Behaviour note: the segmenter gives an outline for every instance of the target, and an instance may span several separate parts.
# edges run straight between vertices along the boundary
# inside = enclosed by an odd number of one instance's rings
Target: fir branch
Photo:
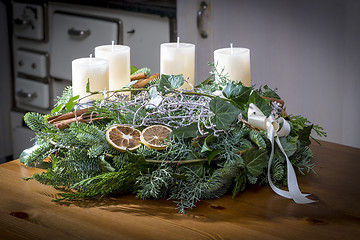
[[[105,135],[104,132],[94,125],[79,122],[75,123],[77,122],[71,124],[70,132],[77,136],[76,137],[79,141],[90,146],[92,146],[96,144],[101,144],[101,143],[106,141]]]
[[[252,130],[251,129],[249,136],[250,140],[254,143],[260,148],[258,149],[266,149],[267,147],[266,143],[262,136],[258,131]]]
[[[24,120],[28,127],[32,130],[36,132],[45,131],[51,131],[53,128],[51,124],[47,123],[43,115],[35,112],[29,112],[24,115]]]
[[[280,182],[282,183],[284,178],[286,178],[287,174],[286,175],[284,161],[281,160],[281,158],[275,157],[273,158],[272,167],[272,172],[273,172],[272,176],[275,181],[276,184],[276,182]]]
[[[33,151],[25,158],[23,163],[28,167],[36,167],[40,166],[43,162],[44,159],[48,157],[55,152],[56,152],[56,149],[54,149],[53,145],[49,143],[43,143],[37,148]]]
[[[245,168],[242,168],[238,173],[234,179],[235,185],[232,191],[233,197],[234,197],[241,192],[245,190],[247,181],[247,177],[246,176],[247,172]]]
[[[79,192],[73,193],[68,193],[62,194],[62,198],[57,199],[56,201],[68,200],[72,200],[80,198],[94,197],[100,195],[102,196],[106,194],[113,193],[133,192],[137,190],[136,180],[140,175],[141,172],[149,168],[149,166],[144,160],[142,156],[138,155],[137,160],[129,163],[123,166],[122,168],[115,172],[108,172],[97,175],[83,180],[78,182],[71,187],[80,191]]]

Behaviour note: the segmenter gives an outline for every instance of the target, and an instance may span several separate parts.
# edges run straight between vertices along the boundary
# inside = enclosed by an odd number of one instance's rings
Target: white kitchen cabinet
[[[131,65],[139,67],[149,67],[153,73],[159,72],[160,60],[160,44],[170,41],[171,26],[169,17],[163,17],[159,15],[121,10],[117,8],[106,8],[105,2],[103,7],[97,7],[75,4],[64,3],[53,1],[46,1],[40,4],[38,0],[33,3],[12,1],[11,5],[14,16],[14,31],[12,37],[13,74],[14,96],[14,109],[11,114],[13,126],[12,131],[14,157],[18,157],[22,150],[33,144],[28,140],[33,133],[23,123],[24,112],[29,111],[44,113],[49,113],[57,96],[61,95],[65,87],[71,85],[71,64],[72,60],[94,54],[94,47],[101,45],[109,45],[113,40],[117,44],[127,45],[131,47]]]
[[[13,14],[14,34],[16,37],[25,39],[41,41],[45,39],[44,22],[44,6],[39,4],[15,3],[13,9]]]
[[[122,34],[122,23],[119,19],[97,18],[90,15],[81,15],[65,12],[55,11],[52,16],[52,32],[51,30],[52,39],[51,54],[50,52],[51,60],[50,75],[54,78],[67,80],[71,81],[72,71],[71,72],[72,61],[79,58],[89,57],[90,53],[94,56],[94,47],[107,43],[111,39],[118,43],[119,39],[119,34]]]
[[[84,6],[80,8],[65,4],[54,3],[49,5],[50,23],[52,27],[50,39],[51,45],[51,56],[50,74],[53,78],[60,79],[71,80],[71,61],[77,58],[87,57],[92,53],[94,57],[94,47],[101,45],[109,45],[113,41],[117,44],[122,44],[130,47],[130,51],[131,65],[139,68],[143,67],[147,67],[151,69],[153,73],[159,72],[160,67],[160,44],[170,40],[170,24],[168,18],[156,15],[102,8],[88,7]],[[70,36],[68,31],[72,29],[84,32],[84,37],[76,39],[76,36]],[[89,36],[85,37],[88,32]]]
[[[44,111],[50,107],[50,99],[49,95],[50,93],[49,84],[22,78],[18,77],[15,82],[15,97],[18,107],[24,109],[30,109],[28,110],[39,108]]]

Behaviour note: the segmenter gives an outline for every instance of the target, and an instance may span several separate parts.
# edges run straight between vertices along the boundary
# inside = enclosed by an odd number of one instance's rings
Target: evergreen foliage
[[[265,131],[256,130],[247,124],[245,116],[249,103],[254,103],[269,115],[272,109],[270,102],[261,98],[263,96],[279,98],[275,91],[266,86],[255,91],[238,83],[229,82],[226,76],[222,75],[213,67],[212,76],[192,91],[180,90],[176,89],[185,81],[181,76],[166,76],[148,84],[147,89],[139,91],[129,87],[129,91],[136,92],[128,102],[117,95],[94,103],[92,110],[104,119],[91,123],[74,122],[67,129],[59,130],[46,121],[49,116],[36,113],[27,113],[24,119],[29,128],[36,132],[36,147],[20,159],[28,167],[40,166],[45,158],[50,157],[52,166],[43,174],[36,174],[30,177],[42,183],[73,191],[64,193],[57,201],[102,196],[107,194],[136,193],[138,198],[147,199],[169,198],[173,200],[181,213],[196,206],[197,202],[203,199],[217,198],[232,190],[233,197],[245,190],[248,184],[267,183],[267,170],[271,147]],[[167,147],[163,150],[154,150],[143,145],[134,152],[121,152],[113,148],[106,140],[106,131],[112,124],[125,124],[132,125],[140,130],[155,123],[171,126],[174,132],[166,141]],[[290,136],[280,138],[281,143],[292,164],[302,173],[313,171],[312,155],[309,138],[312,128],[321,136],[325,135],[322,128],[309,122],[306,118],[299,116],[290,116],[291,129]],[[287,185],[285,157],[276,145],[271,168],[272,178],[277,186]],[[76,98],[72,96],[72,88],[66,88],[62,97],[57,98],[56,110],[52,112],[58,114],[70,111]],[[148,107],[148,102],[157,97],[161,99],[160,106]],[[147,92],[152,87],[156,87],[155,95],[150,97]],[[211,93],[220,90],[225,97],[216,97]],[[142,68],[133,73],[146,72],[150,75],[150,69]]]
[[[29,112],[25,114],[24,119],[25,122],[29,128],[35,132],[38,132],[44,130],[48,130],[53,127],[49,124],[47,122],[43,115],[39,114],[41,113],[31,112]]]

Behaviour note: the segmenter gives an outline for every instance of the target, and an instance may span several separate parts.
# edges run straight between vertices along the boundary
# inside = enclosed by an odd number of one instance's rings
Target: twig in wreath
[[[98,120],[104,119],[104,117],[97,117],[97,113],[95,113],[91,112],[92,108],[84,108],[86,109],[82,109],[74,111],[68,113],[50,117],[47,119],[49,123],[53,125],[61,130],[62,129],[68,128],[71,123],[76,122],[90,122]]]

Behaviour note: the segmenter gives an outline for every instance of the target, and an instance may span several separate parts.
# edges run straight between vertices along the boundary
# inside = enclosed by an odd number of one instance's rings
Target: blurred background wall
[[[236,47],[245,47],[251,50],[251,59],[252,83],[258,87],[266,85],[272,88],[278,88],[278,93],[285,101],[288,113],[305,116],[311,121],[324,127],[329,136],[325,140],[356,147],[360,147],[360,130],[358,122],[360,115],[360,46],[360,0],[304,0],[300,1],[282,0],[207,0],[206,16],[204,20],[204,27],[208,34],[208,38],[201,38],[196,25],[196,15],[202,1],[184,0],[177,0],[178,35],[185,41],[196,43],[196,75],[199,82],[207,77],[210,69],[206,64],[213,61],[213,50],[220,48],[229,47],[231,42]]]

